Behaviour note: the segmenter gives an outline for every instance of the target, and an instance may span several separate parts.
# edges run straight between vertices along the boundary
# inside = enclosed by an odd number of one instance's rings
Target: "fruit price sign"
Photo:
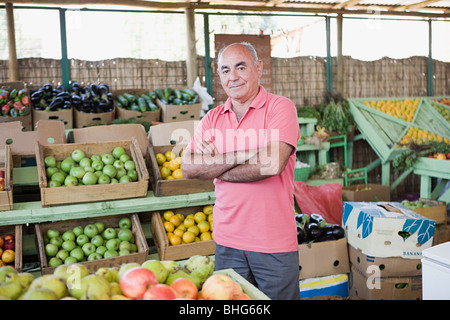
[[[272,71],[272,64],[270,35],[240,35],[220,34],[216,34],[215,39],[216,57],[215,66],[217,66],[217,57],[220,49],[230,44],[237,42],[249,42],[254,46],[259,58],[263,61],[263,73],[259,83],[269,92],[273,92]],[[221,85],[217,72],[213,70],[215,74],[215,97],[216,101],[226,101],[227,96]]]

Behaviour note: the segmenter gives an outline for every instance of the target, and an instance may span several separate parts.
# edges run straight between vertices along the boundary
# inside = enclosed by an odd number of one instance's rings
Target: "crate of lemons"
[[[205,205],[202,210],[195,213],[192,213],[185,216],[180,213],[175,213],[171,210],[164,211],[162,215],[163,225],[170,245],[175,245],[211,240],[213,239],[213,205]]]
[[[182,159],[183,151],[178,156],[172,151],[168,151],[165,153],[158,153],[155,155],[158,165],[161,176],[163,180],[180,179],[184,178],[181,168]]]

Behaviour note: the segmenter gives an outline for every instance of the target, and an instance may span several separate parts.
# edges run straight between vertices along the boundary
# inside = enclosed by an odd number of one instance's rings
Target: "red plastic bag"
[[[302,213],[310,214],[313,213],[317,213],[323,216],[323,217],[328,223],[341,225],[342,223],[343,206],[342,193],[342,185],[339,183],[333,183],[316,186],[307,185],[305,182],[297,181],[294,184],[294,194],[296,201],[300,208]]]

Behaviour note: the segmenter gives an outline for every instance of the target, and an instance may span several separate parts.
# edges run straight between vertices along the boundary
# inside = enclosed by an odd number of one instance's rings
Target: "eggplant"
[[[72,106],[72,102],[69,100],[65,100],[64,102],[63,109],[70,109]]]
[[[295,219],[296,221],[304,226],[308,224],[310,220],[310,216],[307,214],[300,213],[295,215]]]
[[[333,224],[322,229],[324,234],[327,235],[332,236],[334,239],[335,240],[345,237],[345,231],[341,226],[337,224]]]
[[[317,223],[311,222],[306,226],[306,232],[308,241],[311,241],[316,239],[322,236],[322,230],[318,225]]]
[[[109,88],[106,84],[102,83],[103,84],[98,85],[98,92],[101,94],[105,93],[104,94],[110,93],[109,92]]]
[[[321,221],[325,220],[321,215],[316,213],[312,213],[310,216],[310,222],[312,222],[317,224]]]
[[[71,98],[71,94],[67,92],[63,91],[65,92],[61,92],[56,95],[56,97],[61,97],[65,100],[70,100]]]
[[[64,104],[64,99],[61,97],[57,97],[53,99],[53,100],[49,105],[50,111],[56,111],[61,108],[63,108]]]
[[[306,234],[305,230],[303,226],[299,224],[297,224],[297,236],[298,244],[299,244],[303,243],[306,239]]]
[[[92,83],[89,87],[90,92],[93,97],[95,97],[99,96],[99,92],[98,87],[95,83]]]

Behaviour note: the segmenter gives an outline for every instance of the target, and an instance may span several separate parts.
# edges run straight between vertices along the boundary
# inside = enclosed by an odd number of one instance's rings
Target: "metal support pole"
[[[429,31],[429,44],[428,42],[429,50],[428,58],[427,71],[427,92],[428,96],[433,96],[433,88],[433,68],[432,47],[432,21],[430,18],[428,21]]]
[[[67,49],[67,43],[66,22],[66,18],[65,14],[67,9],[59,9],[60,25],[61,50],[61,62],[62,80],[62,84],[66,89],[70,88],[69,82],[71,77],[70,74],[70,66],[68,58]]]
[[[19,81],[19,76],[17,58],[16,50],[15,31],[14,16],[13,7],[12,3],[6,3],[5,6],[6,10],[7,24],[8,42],[9,52],[9,81]]]
[[[331,49],[331,45],[330,18],[328,15],[326,18],[326,44],[327,48],[326,69],[326,87],[328,92],[332,92],[333,91],[332,82],[332,66]]]

